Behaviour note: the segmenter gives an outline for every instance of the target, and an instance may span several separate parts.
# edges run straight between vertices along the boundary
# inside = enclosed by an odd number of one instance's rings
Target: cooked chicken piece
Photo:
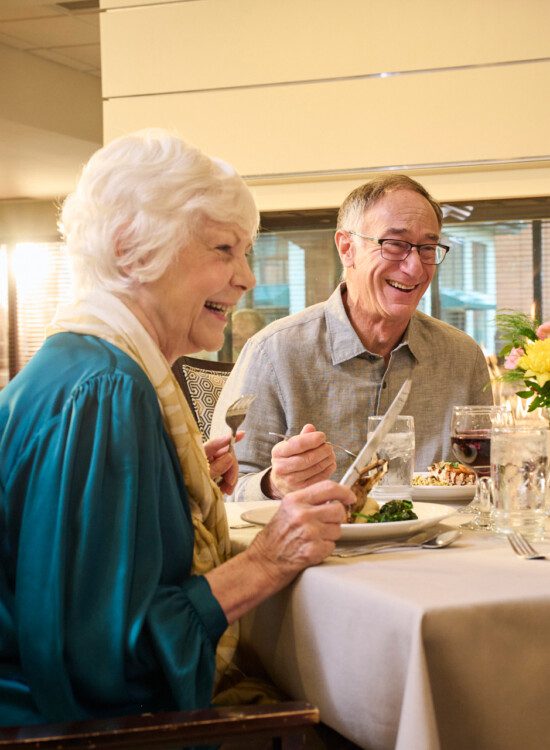
[[[458,462],[445,462],[437,462],[429,466],[428,470],[431,476],[450,485],[461,485],[474,484],[476,480],[476,474],[472,469]]]
[[[348,522],[351,523],[355,521],[353,514],[361,512],[367,501],[369,493],[373,488],[382,478],[387,471],[388,460],[379,459],[375,459],[360,471],[360,476],[352,486],[351,488],[357,498],[357,502],[352,506],[348,508]]]

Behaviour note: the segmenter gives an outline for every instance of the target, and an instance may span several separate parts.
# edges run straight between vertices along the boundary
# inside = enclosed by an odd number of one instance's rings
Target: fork
[[[232,434],[229,449],[232,450],[235,442],[237,431],[245,418],[249,408],[256,396],[254,395],[242,395],[228,407],[225,417],[225,421],[231,430]]]
[[[507,533],[508,540],[514,552],[520,557],[527,560],[547,559],[546,556],[538,553],[521,533],[517,531],[511,531]]]
[[[331,445],[335,448],[339,449],[343,451],[348,455],[353,458],[357,458],[357,455],[344,447],[338,444],[334,443],[330,441],[327,441],[327,444]],[[287,436],[279,433],[273,432],[268,432],[268,434],[272,436],[277,437],[283,440],[288,440],[291,436]]]
[[[255,395],[242,395],[228,407],[225,416],[225,422],[231,430],[231,438],[227,450],[235,456],[234,447],[237,431],[245,418],[249,407],[255,398]],[[223,480],[223,476],[218,476],[214,480],[219,486]]]

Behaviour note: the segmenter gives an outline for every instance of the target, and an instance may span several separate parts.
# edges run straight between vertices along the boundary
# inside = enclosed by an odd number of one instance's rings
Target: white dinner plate
[[[392,522],[364,524],[342,524],[342,540],[364,540],[388,537],[400,537],[416,532],[435,524],[454,513],[454,511],[440,504],[417,502],[413,502],[413,509],[419,518],[413,520]],[[264,507],[260,507],[243,512],[240,517],[245,521],[260,525],[267,525],[277,510],[279,504],[270,504]]]
[[[412,485],[412,500],[432,501],[442,503],[446,501],[456,503],[462,501],[466,503],[473,499],[475,492],[475,485],[451,485],[447,486],[427,485]],[[417,472],[414,476],[428,476],[428,472]]]

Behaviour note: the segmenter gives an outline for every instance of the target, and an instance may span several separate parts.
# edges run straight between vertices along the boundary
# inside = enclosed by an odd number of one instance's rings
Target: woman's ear
[[[344,268],[353,268],[355,265],[355,245],[351,239],[349,233],[343,230],[337,230],[335,234],[335,242],[337,250]]]
[[[114,252],[116,260],[116,263],[122,275],[129,277],[134,276],[133,272],[135,268],[135,262],[128,260],[128,256],[131,252],[128,246],[128,228],[129,224],[125,224],[119,228],[114,237]]]
[[[126,251],[120,237],[115,240],[115,252],[116,264],[119,270],[119,273],[123,276],[129,277],[132,276],[132,266],[126,262]]]

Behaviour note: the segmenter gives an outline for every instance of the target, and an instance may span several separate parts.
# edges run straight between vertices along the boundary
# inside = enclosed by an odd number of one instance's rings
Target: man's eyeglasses
[[[349,234],[378,243],[380,246],[381,254],[384,259],[392,261],[401,261],[407,258],[411,254],[413,247],[417,249],[419,257],[422,263],[428,265],[439,265],[444,259],[450,247],[442,244],[414,244],[403,240],[368,237],[353,231],[347,230]]]

